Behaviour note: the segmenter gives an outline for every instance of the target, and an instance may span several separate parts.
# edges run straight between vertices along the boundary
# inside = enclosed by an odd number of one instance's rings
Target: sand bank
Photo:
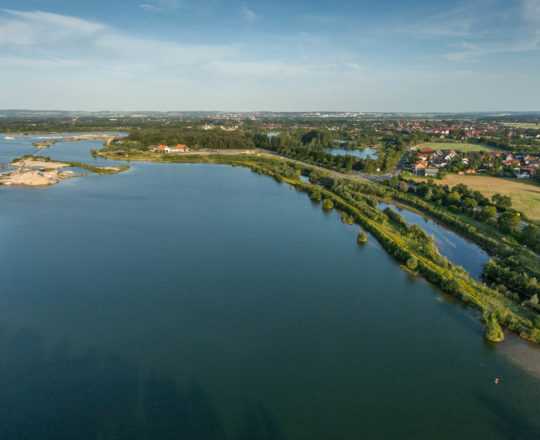
[[[0,183],[4,185],[13,185],[42,186],[56,184],[61,180],[69,177],[73,177],[73,171],[62,171],[62,169],[70,166],[69,164],[58,162],[41,160],[36,158],[26,158],[16,161],[11,165],[17,169],[0,174]]]

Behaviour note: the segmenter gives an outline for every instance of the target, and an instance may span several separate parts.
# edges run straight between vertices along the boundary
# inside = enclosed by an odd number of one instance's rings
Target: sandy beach
[[[26,158],[16,161],[11,165],[17,169],[9,171],[0,174],[0,183],[4,185],[46,186],[58,183],[62,179],[73,177],[73,171],[62,171],[62,169],[71,166],[61,162],[47,161],[34,158]]]

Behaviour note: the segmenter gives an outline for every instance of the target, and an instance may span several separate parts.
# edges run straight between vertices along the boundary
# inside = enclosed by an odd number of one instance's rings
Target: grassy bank
[[[423,148],[427,147],[436,150],[459,150],[464,152],[477,151],[493,151],[497,150],[497,148],[486,145],[470,143],[460,142],[428,142],[419,145],[419,148]]]
[[[19,160],[26,159],[30,159],[41,162],[48,163],[66,164],[72,167],[75,167],[91,171],[96,174],[104,175],[105,174],[116,174],[130,169],[129,165],[114,166],[110,167],[106,166],[95,166],[83,163],[72,161],[64,161],[54,160],[49,157],[43,156],[25,155],[20,157],[12,159],[12,163],[18,162]]]
[[[434,183],[453,187],[461,183],[466,185],[473,190],[478,190],[490,198],[496,193],[511,196],[514,208],[522,212],[529,218],[540,222],[540,185],[533,179],[509,179],[496,177],[475,175],[469,175],[447,174],[443,179]]]

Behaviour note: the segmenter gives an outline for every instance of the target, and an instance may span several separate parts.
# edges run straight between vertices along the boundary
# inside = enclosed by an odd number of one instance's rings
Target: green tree
[[[414,270],[417,268],[418,264],[418,260],[414,257],[410,257],[407,261],[407,266],[410,270]]]
[[[448,195],[447,200],[448,198],[448,203],[451,204],[458,205],[461,199],[461,195],[460,193],[456,191],[453,191]]]
[[[324,199],[322,203],[322,208],[325,210],[331,210],[334,208],[334,204],[332,200],[330,199]]]
[[[522,229],[520,236],[520,241],[536,251],[540,251],[540,228],[533,224],[529,224]]]
[[[504,340],[504,335],[500,326],[495,317],[493,313],[490,314],[485,323],[485,336],[489,341],[496,342],[500,342]]]
[[[516,232],[520,224],[520,216],[516,213],[511,211],[507,211],[500,214],[497,221],[498,227],[499,230],[504,233],[509,233]]]
[[[496,216],[497,212],[497,210],[495,206],[491,205],[487,205],[486,207],[485,205],[481,212],[480,217],[482,221],[486,222],[492,219]]]
[[[503,210],[509,209],[512,205],[512,201],[510,196],[504,195],[499,194],[501,193],[497,193],[492,196],[492,200],[495,205],[496,205],[498,209]]]
[[[319,191],[313,191],[310,197],[312,201],[316,202],[320,202],[322,197],[321,196],[321,192]]]
[[[464,199],[463,204],[463,205],[467,210],[472,211],[476,208],[477,204],[477,201],[473,198],[468,197]]]
[[[406,182],[401,181],[398,185],[398,190],[405,193],[406,192],[407,192],[409,188]]]

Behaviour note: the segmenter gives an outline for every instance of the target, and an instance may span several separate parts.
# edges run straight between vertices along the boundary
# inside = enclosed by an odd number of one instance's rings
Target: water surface
[[[377,207],[383,211],[386,207],[390,207],[403,216],[406,222],[410,224],[415,224],[423,228],[427,234],[434,237],[436,246],[441,254],[447,257],[452,264],[464,267],[470,275],[480,282],[484,266],[489,260],[489,255],[474,243],[462,237],[456,233],[442,226],[436,222],[403,208],[399,208],[395,205],[380,202]]]
[[[376,159],[378,154],[378,149],[372,149],[368,148],[361,150],[351,150],[339,148],[330,148],[325,151],[333,155],[344,155],[348,154],[354,156],[364,159],[369,156],[373,159]]]
[[[482,329],[474,313],[422,280],[408,277],[371,237],[365,246],[356,245],[357,226],[343,224],[336,212],[325,213],[304,194],[245,169],[219,165],[134,163],[127,173],[65,180],[50,188],[0,188],[0,224],[2,283],[0,294],[0,438],[252,439],[349,439],[353,438],[416,439],[537,439],[539,427],[540,381],[483,340]],[[48,153],[52,158],[91,162],[85,143],[75,142],[56,144]]]

